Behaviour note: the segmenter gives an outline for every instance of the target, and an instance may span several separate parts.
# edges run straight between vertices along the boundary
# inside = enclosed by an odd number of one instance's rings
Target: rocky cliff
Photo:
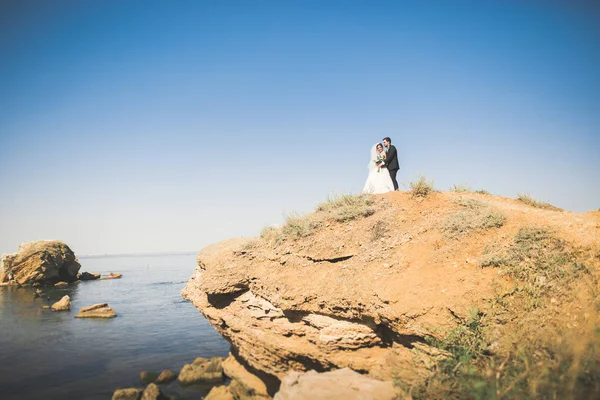
[[[46,283],[53,284],[59,282],[72,282],[76,280],[78,272],[81,267],[72,250],[65,244],[59,241],[37,241],[20,244],[17,254],[3,254],[0,263],[0,282],[5,282],[10,278],[19,284],[25,284]]]
[[[203,249],[198,256],[198,267],[183,292],[219,332],[232,344],[232,352],[269,385],[272,394],[289,371],[327,371],[346,367],[379,380],[395,382],[399,395],[460,397],[474,386],[499,397],[513,393],[534,377],[530,363],[559,371],[563,367],[574,373],[566,385],[556,388],[540,377],[535,390],[547,390],[551,393],[600,393],[599,383],[579,386],[581,375],[596,377],[599,354],[574,361],[573,352],[565,355],[571,364],[558,366],[541,349],[554,349],[554,339],[562,337],[563,349],[571,336],[590,338],[585,345],[598,350],[598,335],[592,334],[598,325],[597,303],[600,256],[600,212],[578,214],[532,207],[516,200],[473,193],[435,192],[425,197],[397,192],[379,196],[346,196],[322,203],[312,215],[289,219],[282,228],[266,228],[257,239],[231,239]],[[518,348],[534,359],[518,360]],[[542,355],[534,356],[534,348]]]

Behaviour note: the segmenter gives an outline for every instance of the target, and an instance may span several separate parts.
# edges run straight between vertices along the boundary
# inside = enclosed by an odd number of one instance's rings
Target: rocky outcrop
[[[348,368],[323,373],[312,371],[301,373],[293,371],[283,378],[280,389],[273,400],[333,400],[337,399],[344,400],[393,400],[397,398],[396,392],[391,382],[384,382],[366,377]]]
[[[20,244],[18,253],[12,254],[3,254],[0,267],[0,282],[5,282],[10,278],[21,285],[28,284],[36,284],[45,283],[54,284],[60,281],[67,282],[72,282],[76,280],[78,272],[81,266],[75,256],[72,250],[65,244],[59,241],[39,241]]]
[[[82,308],[79,312],[74,318],[113,318],[117,316],[116,312],[105,303],[100,303],[94,305]]]
[[[70,298],[68,295],[64,295],[59,301],[52,304],[51,309],[54,311],[68,311],[70,310],[71,302]]]
[[[468,193],[435,193],[426,198],[415,198],[406,193],[391,193],[374,198],[373,209],[356,218],[354,209],[331,210],[334,205],[328,204],[299,222],[295,220],[281,229],[273,229],[256,239],[232,239],[206,247],[197,255],[198,266],[182,293],[185,298],[191,300],[218,332],[232,344],[232,351],[248,370],[260,377],[272,395],[290,371],[310,371],[323,372],[347,368],[381,381],[397,379],[406,387],[417,386],[432,376],[433,366],[449,354],[430,345],[430,339],[443,339],[448,331],[467,321],[471,308],[485,309],[497,293],[509,293],[515,282],[507,273],[499,274],[496,268],[482,268],[489,251],[512,247],[522,228],[532,226],[542,226],[565,237],[579,246],[598,246],[599,215],[579,215],[542,210],[532,210],[514,200]],[[496,224],[471,224],[469,211],[481,209],[502,216]],[[496,335],[504,329],[500,324],[491,334]]]

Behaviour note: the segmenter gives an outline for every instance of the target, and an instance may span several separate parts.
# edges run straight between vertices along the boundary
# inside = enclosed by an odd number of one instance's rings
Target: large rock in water
[[[390,382],[384,382],[363,376],[348,368],[324,373],[318,373],[314,371],[303,373],[292,371],[283,379],[279,392],[275,395],[274,400],[391,400],[396,399],[396,393],[393,386]]]
[[[3,254],[0,267],[0,281],[6,281],[11,274],[14,280],[20,284],[48,283],[54,284],[60,281],[69,282],[76,281],[78,272],[81,266],[72,250],[66,244],[59,241],[38,241],[21,244],[19,247],[19,252],[12,254]]]

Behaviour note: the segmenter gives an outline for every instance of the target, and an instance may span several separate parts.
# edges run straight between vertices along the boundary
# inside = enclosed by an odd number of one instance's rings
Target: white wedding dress
[[[377,149],[376,151],[377,143],[372,147],[370,155],[371,156],[368,168],[369,174],[362,193],[375,194],[379,194],[394,191],[394,187],[388,170],[384,167],[380,168],[379,171],[374,161],[376,160],[377,156]]]

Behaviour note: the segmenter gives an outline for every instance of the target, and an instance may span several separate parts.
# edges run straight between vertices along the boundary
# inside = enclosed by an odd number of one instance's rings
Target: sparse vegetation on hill
[[[423,198],[427,196],[434,191],[434,181],[427,181],[426,176],[421,176],[415,181],[410,181],[410,192],[412,197]]]
[[[598,273],[584,263],[599,256],[591,249],[573,248],[550,229],[535,227],[521,227],[507,248],[490,249],[480,264],[485,267],[497,267],[515,280],[514,287],[504,293],[499,293],[489,303],[485,311],[474,310],[441,340],[428,338],[434,346],[449,352],[449,356],[438,365],[439,371],[424,387],[414,388],[413,398],[490,399],[519,398],[543,399],[550,398],[573,399],[592,398],[600,393],[600,325],[594,315],[600,310]],[[578,295],[596,299],[587,306],[578,305]],[[503,332],[510,335],[499,338],[499,327],[508,324]],[[586,289],[579,294],[576,287],[585,282]],[[495,350],[501,341],[505,351]]]
[[[501,227],[505,221],[505,215],[487,203],[477,200],[469,198],[458,198],[455,202],[460,205],[462,209],[448,216],[441,227],[442,231],[449,237],[459,237],[474,231]]]
[[[528,194],[518,194],[517,200],[526,204],[533,207],[538,208],[556,211],[565,211],[562,209],[554,206],[550,204],[545,202],[541,202],[534,199]]]
[[[465,193],[472,192],[471,188],[468,186],[463,184],[459,185],[454,184],[450,189],[451,191],[459,193]]]
[[[278,244],[287,238],[294,240],[310,236],[321,227],[324,221],[328,220],[332,220],[336,222],[345,223],[361,218],[367,217],[375,213],[374,198],[370,195],[362,194],[360,195],[342,195],[331,197],[317,207],[316,212],[308,215],[301,215],[293,214],[287,217],[285,224],[282,228],[266,227],[261,231],[260,237]]]
[[[598,212],[578,214],[515,206],[515,200],[466,192],[441,191],[423,201],[416,201],[413,191],[368,196],[338,196],[319,205],[314,213],[304,216],[291,215],[282,228],[264,228],[259,239],[248,243],[239,241],[217,246],[201,256],[202,270],[190,286],[200,288],[195,301],[217,329],[240,346],[254,368],[281,378],[287,369],[338,368],[349,366],[382,380],[396,380],[400,399],[577,399],[600,398],[600,247],[596,233],[600,222]],[[232,296],[232,305],[212,307],[203,291],[220,296]],[[230,293],[246,292],[239,300]],[[423,179],[430,193],[434,188]],[[413,186],[421,194],[421,184]]]
[[[325,202],[320,204],[317,208],[317,212],[323,212],[325,218],[330,218],[338,222],[347,222],[374,214],[375,210],[373,206],[373,197],[370,195],[363,194],[358,196],[348,195],[341,195],[336,197],[330,198]]]
[[[295,239],[306,237],[312,235],[319,227],[322,222],[320,218],[316,218],[310,215],[306,216],[299,216],[289,216],[286,221],[286,222],[281,231],[284,237],[284,238],[288,238]]]

